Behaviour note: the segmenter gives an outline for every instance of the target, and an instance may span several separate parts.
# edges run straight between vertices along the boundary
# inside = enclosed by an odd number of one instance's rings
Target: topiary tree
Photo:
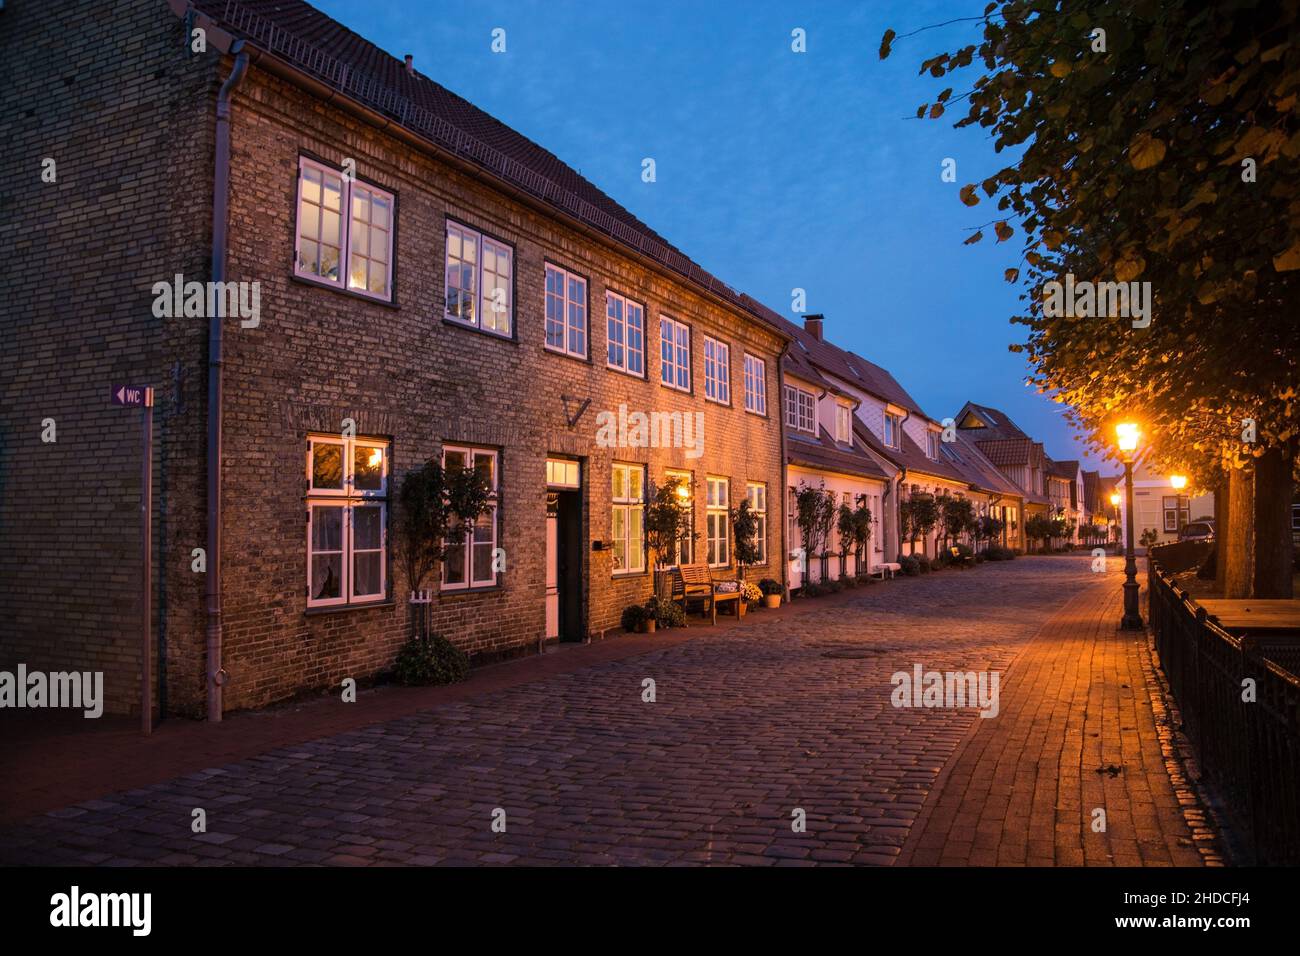
[[[873,516],[867,504],[867,499],[865,495],[859,496],[857,506],[853,513],[853,523],[852,538],[855,552],[856,570],[858,574],[862,573],[867,557],[867,547],[872,534],[872,528]]]
[[[743,499],[738,507],[730,510],[734,547],[733,552],[737,567],[737,580],[744,581],[744,568],[756,564],[760,557],[757,540],[758,518],[751,508],[748,499]]]
[[[838,536],[840,563],[840,578],[847,578],[847,558],[849,553],[855,546],[854,532],[855,528],[855,511],[846,503],[841,503],[837,509],[836,528]]]
[[[691,495],[688,481],[680,477],[670,477],[655,488],[645,510],[644,521],[645,540],[654,557],[655,579],[655,593],[664,597],[667,584],[667,576],[663,569],[666,559],[675,553],[679,545],[685,541],[694,539],[696,535],[690,525],[691,510],[690,505]]]
[[[934,497],[928,494],[918,493],[908,497],[911,541],[914,552],[917,539],[921,541],[921,555],[928,553],[928,537],[934,530],[939,518],[939,511]]]

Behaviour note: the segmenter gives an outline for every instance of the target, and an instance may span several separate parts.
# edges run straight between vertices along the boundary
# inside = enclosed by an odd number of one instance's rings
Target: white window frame
[[[837,401],[835,407],[836,411],[835,428],[836,426],[835,440],[842,444],[851,444],[852,436],[852,407],[845,403]]]
[[[787,426],[798,431],[816,435],[816,398],[811,392],[793,385],[786,384],[785,389],[785,421]]]
[[[767,523],[768,519],[767,504],[767,488],[766,483],[758,482],[747,482],[747,496],[751,510],[757,520],[755,540],[759,555],[754,566],[766,566],[768,561]]]
[[[588,355],[590,343],[589,300],[589,286],[586,277],[548,261],[545,265],[543,313],[544,326],[543,346],[548,351],[585,360]],[[561,313],[559,322],[563,341],[563,348],[550,344],[550,334],[552,322],[551,311],[552,301],[557,304]],[[559,294],[552,292],[549,279],[553,275],[558,277],[561,283]],[[581,283],[581,301],[573,297],[572,283]],[[572,348],[575,330],[579,330],[581,335],[581,349]],[[575,308],[581,313],[581,326],[575,325],[573,321]]]
[[[730,521],[729,506],[729,478],[721,476],[706,476],[706,560],[711,568],[725,568],[731,564]],[[720,524],[721,534],[715,534]]]
[[[445,220],[443,284],[444,296],[444,320],[502,338],[512,338],[514,327],[514,292],[515,250],[508,242],[496,239],[451,218]],[[459,238],[462,244],[462,254],[456,258],[458,262],[469,264],[463,253],[465,243],[472,243],[474,254],[472,266],[472,289],[465,290],[474,306],[474,313],[469,319],[449,311],[450,300],[447,272],[451,264],[453,233]],[[494,282],[496,288],[504,288],[506,302],[503,312],[496,312],[494,297],[485,296],[487,276],[506,280],[504,287]],[[503,275],[496,260],[504,254],[508,271]],[[490,310],[494,317],[490,324],[484,324],[484,316]],[[488,255],[493,258],[492,267],[488,267]]]
[[[370,183],[359,182],[339,170],[306,157],[300,157],[295,212],[294,276],[330,288],[340,289],[378,301],[391,302],[393,293],[393,247],[395,231],[396,205],[394,194]],[[375,198],[387,199],[389,221],[386,229],[372,226],[368,218],[364,224],[385,234],[385,293],[372,292],[368,287],[356,287],[351,284],[354,191],[367,195],[367,216],[373,216]],[[336,212],[326,208],[323,195],[327,176],[338,183],[340,198],[338,233],[338,277],[333,279],[301,267],[304,241],[317,244],[317,269],[320,262],[320,247],[323,243],[325,212]],[[308,223],[304,213],[304,188],[307,170],[313,170],[321,176],[319,202],[306,204],[318,212],[314,237],[302,235]],[[366,252],[357,255],[368,263],[378,262],[368,242]]]
[[[607,312],[607,367],[641,379],[646,378],[646,349],[645,308],[641,303],[614,292],[606,290]],[[632,349],[629,343],[629,334],[632,329],[631,317],[634,311],[639,317],[638,333],[640,340],[639,349]],[[616,345],[615,329],[619,332],[617,346],[622,350],[621,361],[616,361],[612,353]],[[634,368],[632,359],[635,354],[639,368]],[[614,315],[616,304],[618,315]]]
[[[705,396],[706,400],[730,406],[730,380],[729,345],[705,334],[703,345],[705,380]]]
[[[610,526],[612,539],[616,514],[623,514],[623,531],[622,542],[624,546],[625,567],[611,569],[614,577],[644,573],[646,568],[645,535],[644,519],[646,500],[646,465],[626,462],[613,462],[611,476],[611,521]],[[639,497],[630,494],[631,483],[630,476],[634,473],[639,473],[641,481],[641,493]],[[612,494],[614,476],[621,471],[624,475],[623,483],[624,495]],[[633,547],[633,514],[640,514],[640,535],[637,547]]]
[[[756,414],[766,416],[766,361],[745,352],[744,357],[744,371],[745,409]]]
[[[691,378],[690,355],[691,336],[690,327],[684,323],[665,315],[660,314],[660,339],[661,385],[677,390],[687,392],[691,391]],[[671,332],[671,336],[665,340],[665,332]]]
[[[897,449],[901,448],[901,417],[886,411],[883,418],[882,440],[886,447]]]
[[[937,461],[939,457],[939,445],[940,433],[931,429],[927,431],[927,440],[926,449],[927,457]]]
[[[352,437],[308,435],[306,462],[307,493],[306,588],[308,608],[331,607],[377,603],[386,600],[388,595],[387,575],[389,554],[387,497],[390,471],[390,444],[387,440],[369,437]],[[380,555],[379,592],[360,596],[355,593],[354,556],[355,508],[378,507],[380,511],[380,546],[377,550]],[[339,596],[332,598],[314,598],[313,557],[319,553],[338,553],[340,572]],[[317,508],[337,508],[341,510],[340,551],[318,552],[314,547]],[[375,489],[355,489],[355,454],[358,447],[380,449],[382,457],[380,488]],[[341,488],[319,487],[315,485],[314,456],[318,447],[339,447],[341,456]]]
[[[499,545],[499,485],[500,453],[498,449],[483,446],[456,444],[443,444],[441,461],[445,470],[448,454],[463,454],[471,467],[476,466],[478,458],[482,457],[491,459],[491,478],[487,509],[465,533],[465,539],[462,543],[461,567],[463,579],[457,582],[447,582],[446,577],[449,559],[440,563],[438,583],[440,591],[451,592],[497,587],[499,583],[498,573],[490,570],[489,577],[478,579],[474,578],[474,532],[485,515],[489,517],[491,530],[490,549],[495,565],[495,552]]]

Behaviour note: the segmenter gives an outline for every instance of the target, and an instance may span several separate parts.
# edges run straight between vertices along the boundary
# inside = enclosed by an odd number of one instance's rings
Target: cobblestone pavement
[[[946,764],[984,723],[973,709],[892,707],[890,675],[919,663],[927,670],[1006,670],[1020,655],[1012,676],[1043,652],[1045,675],[1069,666],[1073,689],[1032,679],[1003,686],[1003,712],[1015,720],[1029,705],[1007,695],[1060,695],[1044,711],[1062,715],[1084,705],[1103,707],[1102,731],[1115,732],[1116,763],[1147,747],[1146,724],[1115,726],[1112,695],[1090,699],[1076,689],[1095,682],[1129,681],[1129,712],[1142,710],[1133,670],[1117,666],[1125,651],[1063,663],[1044,624],[1073,598],[1100,607],[1120,582],[1114,562],[1106,575],[1090,575],[1085,557],[1034,558],[877,584],[778,621],[757,613],[740,629],[709,633],[672,647],[512,687],[58,810],[0,829],[0,862],[60,864],[660,864],[894,864]],[[1029,741],[1017,730],[991,757],[1001,774],[1048,772],[1045,753],[1078,744],[1075,723],[1059,717],[1043,725],[1058,742]],[[946,820],[942,842],[975,844],[983,818],[950,817],[946,802],[926,817],[925,849]],[[1177,842],[1179,813],[1159,792],[1147,808],[1160,817],[1155,830]],[[1031,801],[1029,818],[1046,826],[1043,841],[1063,826],[1087,828],[1087,821],[1042,815]],[[207,833],[190,831],[195,807],[206,812]],[[1149,766],[1141,779],[1155,795],[1160,787]],[[643,701],[645,678],[654,680],[655,702]],[[806,832],[793,831],[797,809],[806,814]]]

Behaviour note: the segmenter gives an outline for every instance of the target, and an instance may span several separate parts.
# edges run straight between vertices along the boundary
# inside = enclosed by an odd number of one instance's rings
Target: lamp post
[[[1118,525],[1120,518],[1119,507],[1121,500],[1120,493],[1112,493],[1109,500],[1112,506],[1115,523]],[[1116,554],[1118,557],[1122,542],[1116,542],[1117,549]]]
[[[1132,468],[1140,436],[1137,424],[1127,422],[1116,425],[1118,444],[1123,457],[1125,482],[1125,561],[1124,612],[1120,627],[1125,630],[1141,630],[1144,626],[1139,610],[1139,587],[1136,577],[1136,563],[1135,559],[1133,505],[1134,501]]]

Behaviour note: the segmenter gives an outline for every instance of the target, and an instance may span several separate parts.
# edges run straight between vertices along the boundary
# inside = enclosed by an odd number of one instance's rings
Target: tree
[[[1240,0],[1236,2],[1097,0],[1087,4],[998,0],[986,6],[977,42],[925,60],[920,68],[938,79],[980,61],[984,71],[957,97],[949,85],[916,113],[934,119],[965,97],[968,110],[954,125],[989,130],[997,151],[1016,150],[1016,161],[958,193],[968,207],[995,200],[994,236],[1001,243],[1023,231],[1020,261],[1004,272],[1008,281],[1023,283],[1027,312],[1012,319],[1027,328],[1027,342],[1014,345],[1033,365],[1030,382],[1068,406],[1067,417],[1096,449],[1113,449],[1113,423],[1127,416],[1142,421],[1153,463],[1162,471],[1190,473],[1206,488],[1247,480],[1253,505],[1241,514],[1255,529],[1252,591],[1259,596],[1291,596],[1290,536],[1286,515],[1293,493],[1300,433],[1300,325],[1300,180],[1293,171],[1300,154],[1300,44],[1300,0]],[[1139,284],[1107,287],[1109,304],[1130,306],[1088,319],[1058,308],[1057,288],[1073,282]],[[879,54],[887,58],[896,34],[888,30]],[[1139,310],[1127,296],[1146,296]],[[966,241],[980,241],[983,226]]]
[[[756,564],[760,557],[757,540],[758,518],[751,508],[748,499],[743,499],[737,509],[731,509],[730,514],[734,543],[734,554],[737,566],[738,580],[744,581],[744,568]]]
[[[840,561],[840,578],[848,577],[847,568],[847,560],[849,552],[854,549],[855,513],[848,503],[841,503],[837,511],[837,527]]]
[[[1053,519],[1047,515],[1039,513],[1031,516],[1025,521],[1024,528],[1025,537],[1030,541],[1039,541],[1043,542],[1042,550],[1047,551],[1047,543],[1053,535]]]
[[[398,497],[399,507],[397,545],[412,597],[421,590],[425,579],[438,571],[440,565],[454,549],[463,547],[476,521],[489,507],[490,487],[487,478],[475,469],[459,466],[446,469],[436,460],[431,460],[404,475]],[[418,622],[412,617],[413,624],[423,635],[427,630],[427,603],[421,603],[423,614]]]
[[[835,506],[833,493],[825,490],[824,483],[815,488],[802,482],[796,491],[796,523],[800,531],[805,555],[805,571],[809,559],[818,555],[822,560],[822,580],[827,576],[825,566],[826,554],[825,549],[829,543],[829,536],[835,520]]]
[[[852,531],[852,539],[855,556],[855,569],[858,574],[862,573],[867,556],[867,547],[872,535],[872,528],[873,516],[867,504],[866,495],[858,497],[857,507],[853,510]]]
[[[926,555],[928,546],[926,539],[933,531],[939,519],[939,511],[934,497],[928,494],[918,493],[912,495],[907,499],[908,527],[913,553],[915,553],[915,544],[919,537],[922,546],[921,553]]]
[[[690,525],[690,489],[687,481],[680,477],[671,477],[654,489],[651,499],[647,504],[644,519],[644,528],[646,543],[653,553],[656,577],[656,594],[662,595],[665,588],[663,569],[664,562],[676,553],[678,546],[686,540],[693,540],[696,535]]]
[[[985,540],[986,548],[991,546],[1002,533],[1005,527],[1005,521],[987,514],[979,519],[977,535]]]
[[[965,497],[941,496],[942,507],[940,517],[944,534],[945,549],[955,539],[960,539],[961,535],[970,531],[974,525],[975,521],[973,502]]]

